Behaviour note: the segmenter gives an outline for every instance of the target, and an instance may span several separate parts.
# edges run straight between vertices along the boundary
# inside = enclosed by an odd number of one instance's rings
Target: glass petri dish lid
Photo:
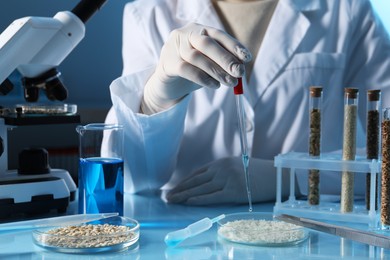
[[[87,253],[112,252],[125,250],[134,244],[139,240],[140,230],[140,224],[135,220],[127,217],[115,216],[79,225],[39,229],[33,231],[33,240],[35,244],[45,249],[52,251],[64,253]]]
[[[262,246],[289,246],[296,245],[306,240],[309,235],[309,231],[302,227],[282,221],[274,219],[273,214],[268,212],[244,212],[229,214],[223,219],[218,221],[218,237],[225,241],[247,245]]]

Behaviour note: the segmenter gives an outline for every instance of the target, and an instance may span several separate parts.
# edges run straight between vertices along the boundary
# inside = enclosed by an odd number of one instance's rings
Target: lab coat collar
[[[313,12],[322,8],[321,5],[326,1],[316,0],[280,0],[275,10],[267,30],[255,61],[253,71],[259,71],[259,73],[252,73],[249,83],[249,87],[255,88],[255,95],[251,100],[251,104],[254,108],[269,86],[275,81],[294,54],[304,38],[310,25],[310,21],[306,16],[308,12]],[[267,66],[262,65],[267,63]]]
[[[323,2],[324,1],[318,0],[279,0],[280,2],[284,2],[294,8],[295,10],[303,12],[309,11],[313,11],[318,10],[320,9]]]
[[[176,15],[177,18],[188,22],[194,22],[205,25],[214,27],[218,29],[223,29],[223,26],[216,13],[211,0],[178,0]]]
[[[216,16],[210,16],[211,12],[212,13],[216,14],[214,8],[212,4],[212,0],[178,0],[177,8],[176,17],[182,20],[191,21],[211,23],[209,19]],[[295,10],[299,12],[315,11],[321,8],[323,1],[319,0],[279,0],[279,1],[289,6]],[[217,22],[219,26],[221,25],[218,16],[216,20],[211,22]]]

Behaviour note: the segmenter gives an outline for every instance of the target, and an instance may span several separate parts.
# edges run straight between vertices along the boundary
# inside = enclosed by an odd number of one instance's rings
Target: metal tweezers
[[[339,226],[327,223],[316,221],[315,220],[298,217],[285,214],[280,215],[275,217],[276,219],[308,228],[319,231],[345,238],[356,241],[366,244],[380,247],[390,249],[390,237],[372,232],[360,230],[342,226]]]

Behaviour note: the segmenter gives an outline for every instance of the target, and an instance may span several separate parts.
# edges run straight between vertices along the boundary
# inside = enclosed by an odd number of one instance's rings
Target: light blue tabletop
[[[235,206],[194,207],[190,206],[166,204],[157,196],[145,196],[125,195],[125,215],[139,221],[141,225],[139,242],[127,250],[115,253],[81,254],[68,254],[51,252],[34,245],[30,231],[7,234],[0,233],[0,259],[154,259],[275,259],[341,259],[390,258],[390,250],[370,246],[323,233],[311,231],[308,239],[299,245],[284,247],[271,247],[249,246],[222,241],[218,238],[216,226],[198,236],[188,239],[176,247],[167,247],[164,242],[165,235],[169,232],[183,228],[192,223],[205,217],[213,218],[221,214],[244,212],[248,211],[248,205]],[[271,212],[274,204],[255,204],[253,208],[255,212]],[[75,201],[68,207],[69,214],[77,213]]]

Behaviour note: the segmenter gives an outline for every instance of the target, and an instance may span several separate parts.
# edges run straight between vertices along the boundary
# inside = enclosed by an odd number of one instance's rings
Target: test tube
[[[381,90],[367,90],[367,106],[366,135],[366,155],[368,160],[378,159],[379,150],[380,144],[380,131],[381,123],[380,125],[381,94]],[[371,174],[367,172],[366,177],[366,209],[370,211],[370,203],[371,181]],[[377,207],[377,194],[376,192],[375,201],[375,210]],[[375,183],[375,187],[377,187],[378,180],[378,176],[377,174]]]
[[[344,103],[344,118],[343,141],[343,160],[355,160],[356,150],[356,132],[357,122],[358,100],[358,89],[354,88],[345,88]],[[354,177],[354,173],[349,171],[342,171],[341,196],[341,212],[345,213],[353,211],[353,197]]]
[[[390,108],[385,108],[383,111],[382,123],[381,124],[382,137],[381,168],[381,223],[383,228],[390,228],[390,197],[389,199],[390,193]]]
[[[310,87],[309,108],[309,126],[310,130],[309,137],[309,156],[315,158],[319,158],[321,150],[320,148],[321,144],[321,123],[322,101],[322,87],[316,86]],[[308,201],[310,205],[318,205],[320,198],[319,186],[320,180],[319,169],[310,169],[308,175],[309,173],[308,184]]]

